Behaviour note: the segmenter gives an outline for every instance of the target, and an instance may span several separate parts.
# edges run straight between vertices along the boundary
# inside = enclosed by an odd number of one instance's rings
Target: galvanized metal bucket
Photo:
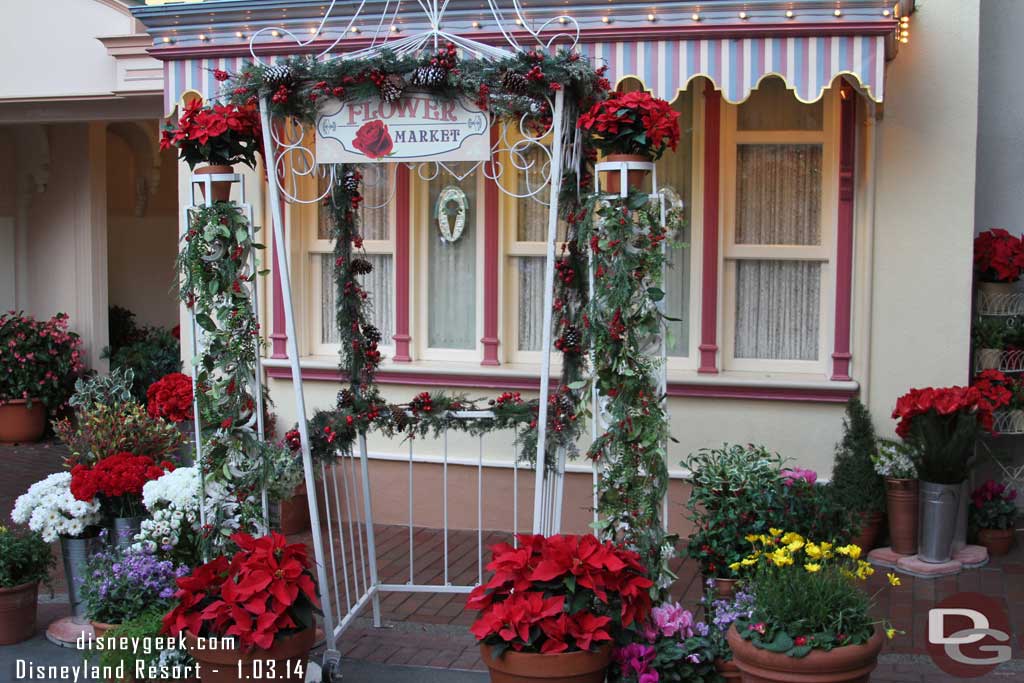
[[[124,549],[128,547],[134,543],[135,536],[141,531],[141,524],[145,517],[143,516],[136,516],[134,517],[118,517],[113,519],[113,524],[109,531],[109,541],[119,548]]]
[[[962,483],[950,485],[921,481],[919,490],[920,512],[920,527],[918,549],[918,555],[921,560],[932,563],[942,563],[950,560],[954,551],[954,540],[958,530],[965,487]]]
[[[85,609],[81,597],[81,585],[86,576],[86,564],[90,556],[102,548],[103,540],[99,537],[95,536],[87,538],[61,538],[61,548],[70,605],[76,623],[88,623],[85,619]]]

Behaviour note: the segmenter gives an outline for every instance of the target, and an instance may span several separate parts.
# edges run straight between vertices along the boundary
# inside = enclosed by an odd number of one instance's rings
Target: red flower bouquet
[[[319,613],[319,597],[304,544],[287,544],[284,536],[276,533],[256,539],[246,533],[237,533],[230,538],[240,549],[231,559],[221,556],[208,563],[195,568],[190,575],[177,579],[176,606],[163,618],[163,632],[178,635],[185,630],[194,636],[235,637],[243,650],[270,649],[275,640],[314,627],[314,614]]]
[[[675,111],[667,101],[655,98],[645,91],[612,94],[608,99],[598,103],[578,118],[577,127],[588,131],[598,149],[605,154],[640,154],[652,160],[659,159],[667,148],[676,149],[680,135],[678,123],[679,113]]]
[[[490,646],[496,658],[509,649],[519,652],[548,653],[597,650],[614,639],[617,629],[644,622],[651,609],[650,589],[652,584],[637,554],[608,542],[602,543],[592,536],[557,535],[549,537],[522,534],[517,548],[503,542],[492,547],[492,560],[486,567],[494,573],[490,581],[472,590],[466,606],[481,611],[471,630],[478,641]]]
[[[252,106],[221,105],[217,104],[205,108],[197,99],[187,105],[184,113],[176,125],[169,122],[163,128],[160,143],[161,150],[177,148],[181,159],[194,169],[201,161],[214,165],[231,165],[242,162],[255,169],[255,154],[261,150],[261,127],[258,109]]]
[[[981,429],[991,430],[993,426],[993,410],[1006,405],[1009,400],[1009,391],[989,378],[972,387],[957,386],[941,388],[912,389],[898,400],[891,417],[899,420],[896,431],[903,439],[914,446],[915,458],[920,478],[924,481],[941,484],[958,484],[967,478],[967,462],[973,452],[975,442]]]
[[[167,461],[157,464],[151,457],[124,452],[104,458],[92,466],[78,464],[72,468],[70,488],[72,494],[77,500],[90,501],[98,496],[105,511],[115,517],[130,517],[140,515],[143,511],[141,498],[143,486],[149,481],[157,479],[166,473],[174,470],[173,464]]]
[[[977,235],[974,242],[974,267],[979,279],[984,282],[1014,282],[1020,279],[1024,265],[1024,242],[1004,229],[994,228]]]
[[[193,402],[192,381],[190,377],[182,373],[169,373],[151,385],[147,390],[147,412],[151,417],[163,418],[175,423],[193,420]]]

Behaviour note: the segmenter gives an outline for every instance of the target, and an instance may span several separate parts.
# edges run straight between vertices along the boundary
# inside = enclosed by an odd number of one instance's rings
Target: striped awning
[[[883,100],[885,64],[885,37],[876,35],[858,36],[723,38],[691,40],[672,40],[583,43],[580,49],[598,65],[608,65],[608,79],[616,84],[629,77],[637,78],[657,96],[670,101],[695,77],[708,77],[727,102],[738,103],[746,100],[762,78],[771,75],[780,76],[800,101],[811,102],[819,99],[837,76],[846,75],[854,78],[868,97],[877,102]],[[214,69],[236,72],[249,57],[236,56],[168,61],[164,63],[166,112],[172,111],[186,93],[195,93],[206,99],[219,97],[223,87],[213,76]],[[258,57],[263,62],[275,57]]]

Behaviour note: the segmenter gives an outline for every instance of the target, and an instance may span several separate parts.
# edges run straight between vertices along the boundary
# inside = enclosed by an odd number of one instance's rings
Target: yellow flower
[[[753,565],[757,563],[756,557],[748,557],[740,561],[741,566],[749,566]]]
[[[764,545],[769,545],[773,544],[772,539],[768,536],[761,534],[757,539]]]
[[[856,560],[860,557],[861,552],[861,548],[854,544],[847,545],[836,548],[837,552],[850,558]]]
[[[774,527],[769,529],[769,533],[773,536],[777,537],[782,535],[784,530],[780,529]]]
[[[735,572],[736,571],[740,568],[741,564],[740,562],[735,562],[728,565],[729,569]]]
[[[748,542],[752,543],[756,542],[760,538],[758,535],[754,534],[749,534],[745,537]]]
[[[823,555],[820,545],[811,542],[807,543],[804,549],[807,556],[813,559],[821,559]]]
[[[788,532],[781,537],[781,542],[788,545],[794,542],[799,541],[802,545],[805,539],[799,534],[795,532]]]
[[[787,566],[793,564],[793,559],[789,552],[784,548],[780,548],[770,554],[770,559],[776,566],[781,567]]]
[[[816,573],[821,569],[821,565],[817,563],[806,563],[804,566],[805,570],[810,573]]]
[[[858,561],[858,567],[855,573],[858,579],[865,580],[874,573],[874,568],[868,562],[862,561]]]
[[[892,628],[887,628],[886,631],[886,635],[888,639],[892,640],[897,632],[896,629]]]
[[[901,585],[901,581],[899,577],[891,572],[887,574],[887,578],[891,586],[896,587]]]
[[[821,542],[819,545],[821,550],[823,559],[829,559],[834,556],[832,552],[831,552],[833,547],[831,543],[825,542]]]

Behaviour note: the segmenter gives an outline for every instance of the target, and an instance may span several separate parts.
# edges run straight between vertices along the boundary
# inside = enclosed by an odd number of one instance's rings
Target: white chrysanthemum
[[[86,501],[78,501],[70,492],[71,475],[67,471],[52,474],[31,486],[27,492],[17,499],[11,516],[17,523],[27,523],[31,529],[40,533],[47,542],[53,542],[61,536],[75,536],[81,534],[87,526],[98,524],[100,520],[100,506],[98,500]]]

